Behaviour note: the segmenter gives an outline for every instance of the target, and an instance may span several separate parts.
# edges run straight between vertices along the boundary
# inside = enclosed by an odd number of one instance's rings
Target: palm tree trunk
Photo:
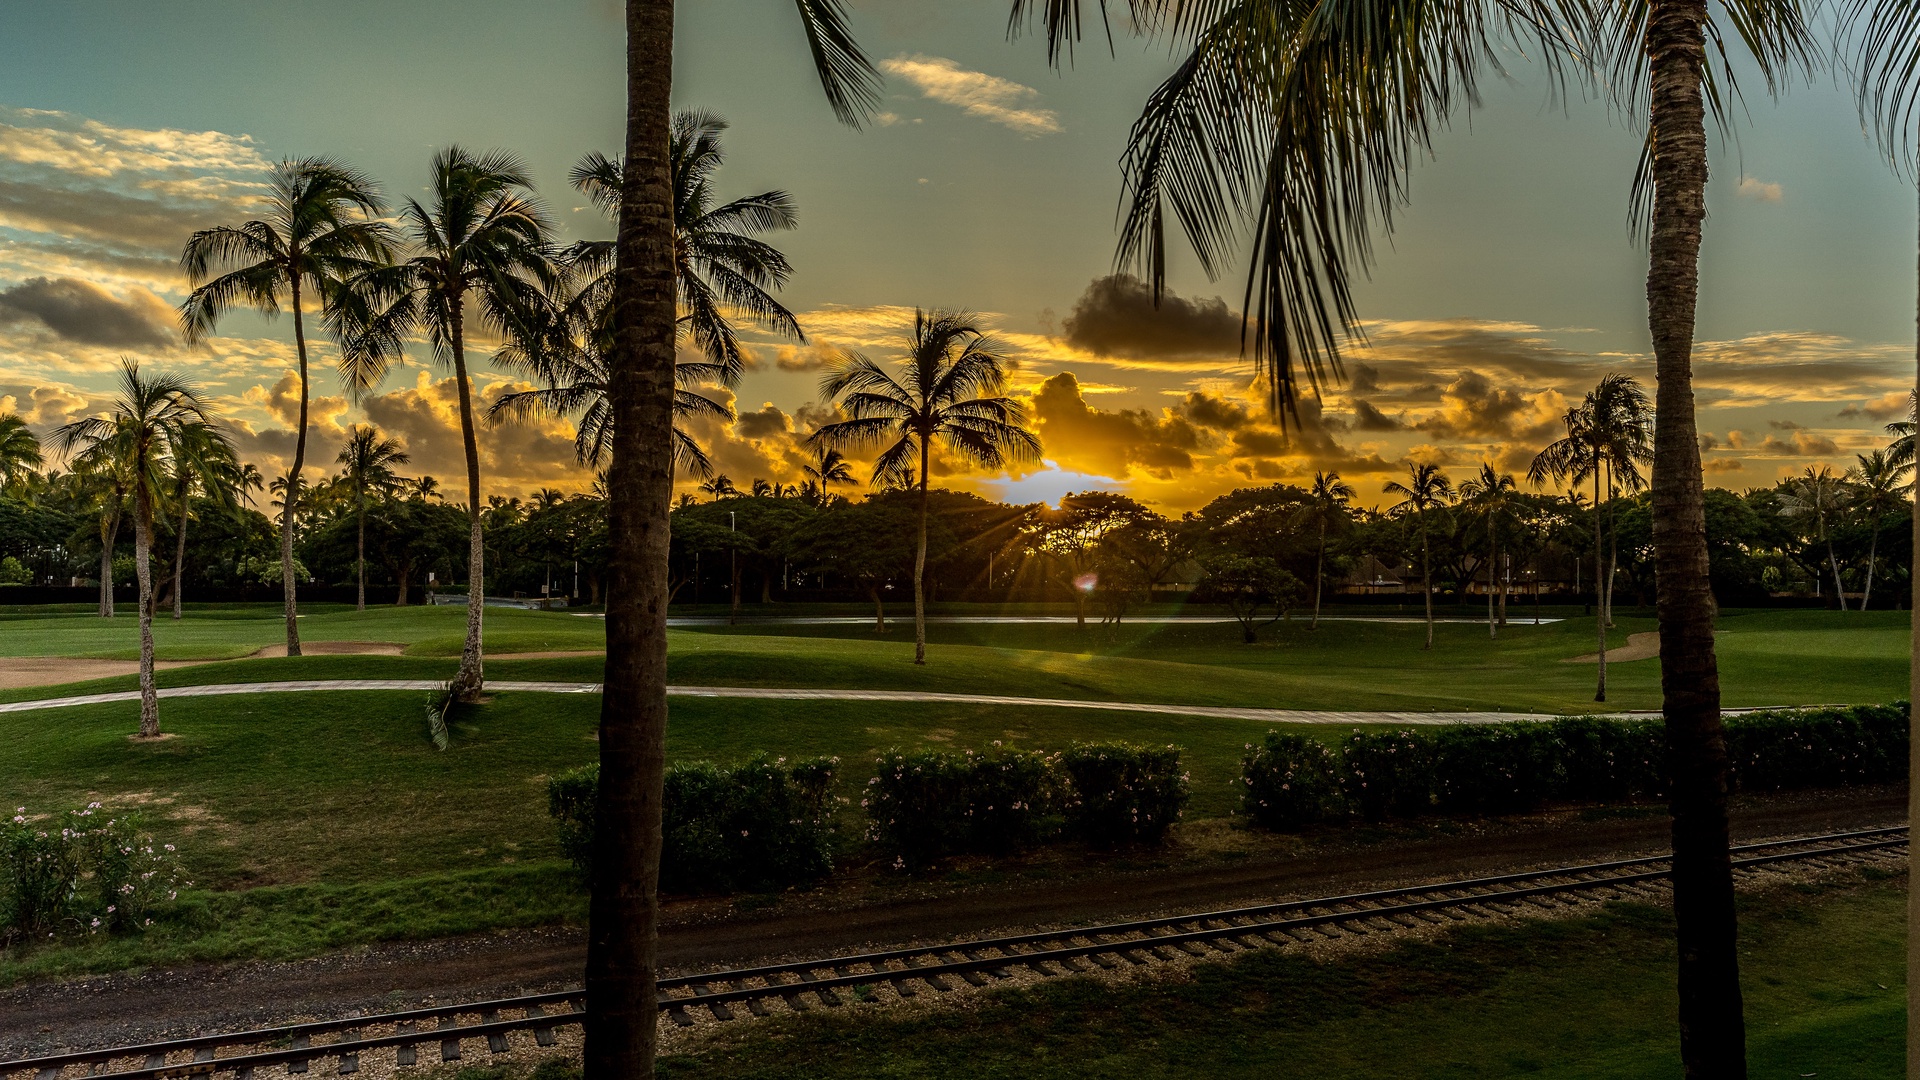
[[[1864,586],[1862,603],[1860,607],[1860,611],[1866,611],[1869,607],[1877,554],[1877,548],[1878,530],[1876,529],[1870,539],[1869,561],[1867,569]]]
[[[179,621],[182,617],[182,589],[184,560],[188,522],[188,511],[189,493],[181,492],[181,509],[173,573],[172,620]]]
[[[1604,557],[1603,520],[1600,498],[1600,466],[1596,459],[1594,473],[1595,509],[1594,513],[1596,594],[1595,604],[1598,651],[1596,702],[1606,702],[1606,676],[1607,620],[1604,599]]]
[[[282,575],[287,656],[301,656],[301,652],[297,615],[297,587],[294,556],[294,528],[299,480],[304,464],[308,422],[309,373],[301,304],[301,276],[297,270],[291,274],[291,301],[300,379],[300,402],[294,459],[288,477],[281,527]]]
[[[1689,1080],[1746,1076],[1744,1027],[1726,802],[1728,763],[1713,635],[1713,606],[1705,532],[1703,485],[1691,369],[1707,157],[1702,86],[1705,62],[1706,0],[1651,0],[1645,43],[1650,62],[1654,197],[1647,290],[1657,378],[1655,453],[1652,471],[1654,548],[1664,719],[1668,739],[1673,846],[1672,874],[1678,951],[1678,1011],[1683,1069]]]
[[[479,697],[483,684],[482,655],[482,625],[484,605],[484,542],[482,525],[479,463],[473,417],[471,390],[464,353],[462,297],[456,296],[449,305],[451,312],[451,351],[454,361],[463,444],[467,474],[469,527],[469,571],[467,625],[460,666],[451,686],[457,700],[472,701]]]
[[[1826,545],[1829,557],[1830,568],[1836,584],[1836,598],[1839,608],[1843,612],[1849,610],[1845,599],[1844,590],[1833,546],[1830,537],[1826,536]]]
[[[1488,604],[1488,626],[1490,640],[1497,640],[1497,625],[1495,619],[1495,603],[1494,594],[1497,583],[1497,538],[1491,513],[1489,515],[1488,527],[1489,531],[1488,588],[1487,594]]]
[[[1920,575],[1910,573],[1910,672],[1909,703],[1920,701]],[[1920,973],[1920,895],[1909,888],[1907,948],[1907,971]],[[1914,710],[1910,703],[1909,822],[1920,818],[1920,784],[1912,783],[1912,777],[1920,776],[1920,741],[1912,730]],[[1920,1032],[1920,977],[1907,979],[1908,1032]],[[1920,553],[1920,482],[1913,485],[1914,508],[1911,517],[1912,550]],[[1920,1037],[1907,1040],[1907,1076],[1920,1076]],[[1916,300],[1915,402],[1920,404],[1920,298]],[[1916,282],[1920,282],[1920,260],[1917,260]]]
[[[666,720],[666,625],[670,502],[672,496],[671,413],[674,385],[675,290],[669,132],[674,0],[627,0],[627,122],[614,297],[615,347],[610,359],[607,394],[613,429],[608,477],[609,556],[606,619],[607,654],[599,731],[600,777],[597,796],[585,988],[588,1010],[584,1054],[586,1080],[651,1080],[658,1019],[655,976]]]
[[[1326,525],[1324,519],[1320,522],[1316,563],[1315,586],[1315,599],[1313,615],[1310,625],[1310,630],[1317,630],[1321,611],[1324,564],[1325,541]]]
[[[140,706],[140,738],[156,738],[160,734],[157,701],[157,690],[154,677],[154,647],[151,604],[152,586],[150,559],[153,508],[148,494],[143,490],[136,493],[135,533],[135,561],[138,589],[138,614],[140,645],[139,672]]]
[[[1427,532],[1422,513],[1420,524],[1422,551],[1423,594],[1425,607],[1426,635],[1424,649],[1431,650],[1434,642],[1434,618],[1430,571],[1430,557]]]
[[[120,512],[117,501],[112,512],[104,516],[101,532],[103,548],[101,574],[100,617],[111,618],[115,615],[112,573],[113,551],[117,541]]]
[[[915,636],[915,664],[925,665],[925,625],[924,574],[927,546],[928,493],[928,470],[930,454],[930,439],[923,435],[920,440],[921,459],[919,478],[918,533],[914,574]],[[1084,612],[1080,625],[1084,628]]]
[[[867,591],[875,606],[875,613],[876,617],[875,630],[876,634],[884,634],[886,631],[884,603],[880,591],[878,583],[873,583]]]
[[[363,613],[366,609],[366,571],[365,548],[366,536],[364,484],[356,486],[357,546],[356,568],[357,572],[357,592],[356,611]]]

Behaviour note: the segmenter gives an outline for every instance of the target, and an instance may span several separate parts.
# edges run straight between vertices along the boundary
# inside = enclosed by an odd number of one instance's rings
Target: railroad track
[[[1310,942],[1526,913],[1536,915],[1598,900],[1647,898],[1666,890],[1671,857],[1662,855],[1109,924],[661,978],[659,1008],[669,1021],[691,1027],[699,1013],[718,1021],[844,1005],[848,997],[863,1001],[883,986],[903,998],[1008,980],[1018,967],[1045,977],[1227,955],[1267,945]],[[465,1044],[484,1040],[489,1054],[507,1053],[517,1037],[530,1034],[536,1047],[556,1046],[560,1029],[584,1024],[584,990],[571,990],[0,1062],[0,1080],[30,1073],[34,1080],[103,1076],[123,1080],[154,1080],[232,1072],[237,1080],[252,1080],[256,1069],[278,1069],[300,1075],[324,1060],[341,1076],[359,1071],[362,1054],[392,1050],[397,1067],[420,1064],[423,1046],[440,1062],[461,1061]],[[1903,858],[1908,828],[1899,826],[1735,846],[1736,873],[1793,863],[1829,867]]]

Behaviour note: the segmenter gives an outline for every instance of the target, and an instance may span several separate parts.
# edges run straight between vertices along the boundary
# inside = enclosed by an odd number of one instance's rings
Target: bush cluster
[[[1067,835],[1097,847],[1108,848],[1133,844],[1159,844],[1168,829],[1180,818],[1188,801],[1190,776],[1182,770],[1177,746],[1150,747],[1126,743],[1080,744],[1058,755],[1059,768],[1064,775],[1064,825]]]
[[[120,933],[144,929],[177,900],[178,889],[192,884],[182,880],[173,844],[156,844],[133,814],[105,819],[99,802],[67,814],[63,823],[33,819],[22,806],[0,826],[0,940],[10,941],[68,933]]]
[[[762,755],[739,765],[719,765],[709,762],[676,763],[668,769],[664,783],[661,889],[674,892],[767,891],[818,880],[831,870],[834,839],[834,781],[838,758],[817,758],[794,761]],[[558,821],[562,849],[583,873],[590,872],[598,778],[597,764],[558,775],[549,781],[549,811]]]
[[[952,855],[966,853],[1004,854],[1037,844],[1060,830],[1062,797],[1058,755],[996,747],[990,750],[891,752],[876,760],[876,775],[869,779],[861,804],[868,818],[867,839],[903,867],[918,868]]]
[[[1342,739],[1336,752],[1304,736],[1270,732],[1260,747],[1248,746],[1243,763],[1243,811],[1264,827],[1283,831],[1354,813],[1369,821],[1431,813],[1492,814],[1523,812],[1554,804],[1624,801],[1665,796],[1665,732],[1661,721],[1574,717],[1555,720],[1398,731],[1356,730]],[[1909,739],[1907,704],[1886,705],[1768,712],[1729,717],[1726,723],[1731,786],[1734,791],[1767,792],[1905,780]]]

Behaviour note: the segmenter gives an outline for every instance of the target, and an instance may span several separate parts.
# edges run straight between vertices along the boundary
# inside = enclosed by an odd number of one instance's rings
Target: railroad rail
[[[659,1009],[670,1022],[691,1027],[702,1012],[717,1022],[770,1014],[776,1002],[793,1012],[846,1004],[842,993],[862,1001],[883,985],[902,998],[957,989],[954,980],[977,987],[1012,977],[1015,967],[1046,976],[1238,953],[1250,948],[1404,930],[1524,912],[1548,912],[1595,900],[1642,898],[1667,886],[1671,856],[1653,856],[1204,912],[660,978]],[[357,1073],[363,1053],[392,1048],[397,1067],[420,1064],[420,1048],[438,1044],[440,1062],[461,1061],[464,1043],[484,1039],[490,1055],[509,1052],[514,1036],[530,1033],[536,1046],[557,1046],[559,1029],[585,1024],[585,992],[569,990],[0,1062],[0,1080],[29,1073],[36,1080],[88,1077],[141,1080],[233,1073],[236,1080],[253,1080],[254,1070],[282,1067],[287,1074],[305,1074],[316,1061],[332,1062],[338,1075]],[[1905,825],[1739,845],[1733,849],[1737,873],[1790,863],[1833,866],[1892,858],[1909,843]]]

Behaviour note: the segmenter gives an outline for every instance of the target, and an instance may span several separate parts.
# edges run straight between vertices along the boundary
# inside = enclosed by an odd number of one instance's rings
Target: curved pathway
[[[1043,698],[909,691],[787,688],[668,686],[668,696],[776,700],[861,701],[970,704],[1081,709],[1248,720],[1292,724],[1349,724],[1446,725],[1553,719],[1553,714],[1476,711],[1441,712],[1301,710]],[[443,680],[307,680],[199,685],[162,688],[158,694],[162,699],[268,693],[327,691],[432,691],[445,685]],[[76,706],[138,701],[139,691],[114,692],[0,703],[0,714]],[[499,692],[598,694],[602,685],[594,683],[513,681],[489,680],[486,689]]]

